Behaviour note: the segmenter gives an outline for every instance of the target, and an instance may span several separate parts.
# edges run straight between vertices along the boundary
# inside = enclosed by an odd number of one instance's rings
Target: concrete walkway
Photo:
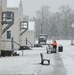
[[[14,56],[10,57],[4,57],[0,58],[0,74],[7,74],[11,75],[15,74],[13,75],[18,74],[19,75],[19,74],[23,75],[21,74],[26,75],[65,75],[66,70],[65,69],[63,65],[63,63],[59,53],[48,54],[48,55],[50,59],[50,65],[41,65],[40,62],[41,62],[40,53],[42,53],[46,54],[46,46],[42,47],[44,48],[33,48],[33,50],[24,50],[23,52],[23,56],[18,56],[12,57]],[[21,54],[19,55],[22,55],[22,51],[18,51],[17,52]]]
[[[48,66],[46,65],[41,67],[41,69],[39,75],[66,75],[66,71],[63,64],[62,60],[59,54],[60,53],[55,53],[57,54],[53,53],[52,56],[53,57],[49,60],[51,60],[51,64]]]

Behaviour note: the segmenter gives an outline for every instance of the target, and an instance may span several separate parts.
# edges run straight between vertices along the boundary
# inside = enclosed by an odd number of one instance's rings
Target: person
[[[52,44],[54,50],[56,53],[57,46],[57,42],[54,40]]]

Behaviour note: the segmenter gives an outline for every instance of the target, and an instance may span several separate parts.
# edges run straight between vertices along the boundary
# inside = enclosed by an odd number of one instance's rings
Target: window
[[[11,31],[7,31],[7,39],[10,39],[11,37]]]
[[[27,23],[22,23],[21,26],[21,28],[27,28]]]

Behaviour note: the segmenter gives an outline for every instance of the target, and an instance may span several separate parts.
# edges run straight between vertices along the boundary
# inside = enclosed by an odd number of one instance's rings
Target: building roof
[[[7,0],[7,7],[10,8],[15,8],[19,7],[20,1],[21,0]]]

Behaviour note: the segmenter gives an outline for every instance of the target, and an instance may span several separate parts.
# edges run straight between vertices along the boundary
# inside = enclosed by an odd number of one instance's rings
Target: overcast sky
[[[49,9],[54,12],[56,12],[60,6],[64,5],[68,5],[73,8],[71,9],[74,9],[74,0],[22,0],[23,7],[24,15],[27,15],[31,17],[35,16],[37,10],[38,10],[42,7],[40,6],[46,5],[50,5],[48,6],[52,9]],[[12,5],[16,6],[18,4],[19,0],[9,0],[9,1],[8,5],[10,6],[14,6]],[[10,4],[10,2],[11,2],[11,3]]]
[[[63,5],[68,5],[73,8],[74,8],[74,0],[22,0],[24,13],[25,15],[29,15],[30,17],[34,17],[32,16],[36,14],[36,11],[40,9],[42,5],[49,5],[51,9],[51,11],[57,11],[58,8]]]

